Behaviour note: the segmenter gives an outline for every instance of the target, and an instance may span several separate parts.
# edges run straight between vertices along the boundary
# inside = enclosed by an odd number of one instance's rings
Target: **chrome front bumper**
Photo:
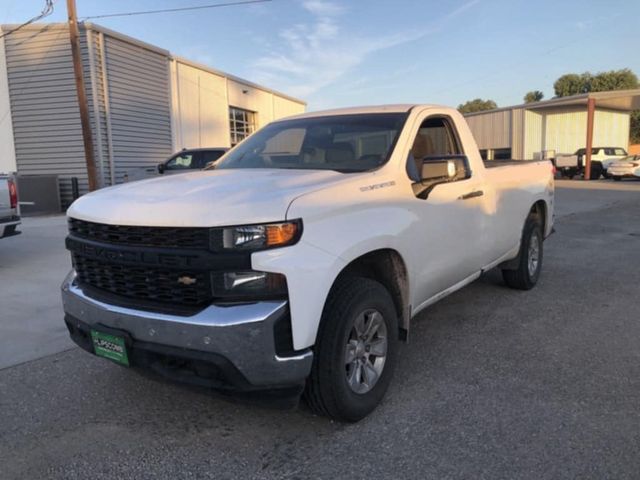
[[[120,307],[101,302],[86,295],[75,282],[75,272],[71,271],[61,286],[64,311],[68,316],[90,326],[102,326],[127,332],[135,341],[217,355],[225,358],[239,371],[251,386],[268,388],[301,384],[311,371],[312,353],[309,349],[295,356],[279,357],[276,353],[274,335],[274,322],[286,314],[288,308],[287,301],[266,301],[228,306],[212,305],[192,316],[179,316]]]

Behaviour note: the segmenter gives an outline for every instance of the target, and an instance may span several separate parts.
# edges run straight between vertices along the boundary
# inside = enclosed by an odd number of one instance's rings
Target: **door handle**
[[[479,197],[484,195],[484,192],[481,190],[476,190],[478,191],[474,191],[464,194],[457,198],[460,200],[465,200],[474,198]]]

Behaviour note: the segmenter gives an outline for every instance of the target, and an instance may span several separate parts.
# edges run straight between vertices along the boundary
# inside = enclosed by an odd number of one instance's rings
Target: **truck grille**
[[[169,227],[124,226],[95,223],[69,218],[69,231],[79,237],[100,242],[106,242],[115,244],[132,246],[173,247],[208,250],[209,246],[209,228]]]
[[[157,302],[179,306],[195,307],[204,305],[211,300],[211,291],[209,275],[207,271],[195,271],[191,272],[178,270],[150,268],[142,266],[132,266],[113,264],[80,255],[73,252],[72,259],[79,283],[113,294],[137,300]]]

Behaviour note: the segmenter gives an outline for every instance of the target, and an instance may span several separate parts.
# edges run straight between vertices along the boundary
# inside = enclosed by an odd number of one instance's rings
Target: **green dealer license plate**
[[[91,335],[95,353],[98,356],[103,357],[124,365],[129,366],[129,364],[125,342],[123,338],[94,330],[91,330]]]

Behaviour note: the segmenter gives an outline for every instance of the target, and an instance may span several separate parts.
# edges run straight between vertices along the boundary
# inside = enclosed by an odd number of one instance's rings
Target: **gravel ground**
[[[0,477],[10,479],[61,478],[127,479],[164,478],[491,478],[595,478],[637,479],[640,468],[640,304],[638,295],[640,258],[640,189],[637,184],[615,194],[594,188],[592,194],[604,191],[607,200],[586,209],[560,209],[555,233],[546,243],[544,274],[537,288],[527,293],[507,289],[495,271],[423,312],[412,327],[410,343],[403,347],[395,379],[383,404],[370,417],[352,426],[313,416],[304,406],[289,412],[230,401],[204,392],[144,378],[132,371],[93,357],[76,348],[0,371]],[[571,187],[558,191],[558,203],[573,202],[584,190]]]

